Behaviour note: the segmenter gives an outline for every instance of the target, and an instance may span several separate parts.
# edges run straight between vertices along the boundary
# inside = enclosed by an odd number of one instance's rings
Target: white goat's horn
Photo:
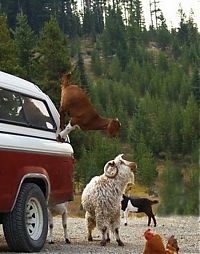
[[[109,162],[105,165],[104,170],[105,175],[109,178],[115,178],[118,173],[118,169],[114,161],[111,161]]]
[[[117,161],[121,159],[123,160],[123,158],[122,158],[124,154],[118,154],[120,155],[116,156],[114,160],[115,160],[115,163],[117,159]]]

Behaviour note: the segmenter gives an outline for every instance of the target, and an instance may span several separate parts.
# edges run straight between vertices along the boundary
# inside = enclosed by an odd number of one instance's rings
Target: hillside
[[[1,9],[6,15],[0,14],[0,69],[4,71],[34,82],[49,96],[59,109],[60,99],[60,83],[63,73],[72,71],[73,81],[84,88],[100,116],[119,119],[121,123],[120,131],[117,138],[111,139],[104,133],[99,131],[87,132],[77,130],[70,134],[70,138],[73,145],[77,162],[74,178],[76,190],[80,193],[92,176],[102,174],[103,167],[107,161],[122,153],[129,159],[137,162],[138,168],[136,179],[138,186],[144,186],[144,192],[154,191],[159,192],[162,206],[158,207],[161,214],[198,214],[198,170],[200,83],[199,67],[200,57],[200,34],[192,17],[187,18],[182,11],[179,27],[168,30],[164,19],[160,20],[157,27],[150,27],[147,31],[142,20],[142,7],[139,1],[124,19],[123,11],[128,10],[124,1],[119,1],[119,5],[114,5],[107,8],[100,3],[93,9],[88,6],[86,12],[82,13],[78,12],[74,1],[63,1],[65,9],[59,5],[59,1],[49,2],[39,0],[37,5],[24,1],[18,1],[16,6],[13,1],[1,2]],[[175,200],[171,199],[172,189]],[[134,2],[126,1],[128,5]]]

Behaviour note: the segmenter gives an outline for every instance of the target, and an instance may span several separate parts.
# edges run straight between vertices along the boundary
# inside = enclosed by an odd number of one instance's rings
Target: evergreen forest
[[[10,73],[35,83],[50,97],[58,109],[60,101],[60,84],[63,73],[72,72],[73,78],[72,82],[77,84],[85,90],[100,115],[119,119],[122,125],[118,137],[112,139],[99,131],[84,132],[80,130],[76,130],[70,134],[70,139],[75,152],[76,164],[74,179],[76,191],[80,192],[93,176],[102,174],[104,163],[123,152],[126,158],[138,163],[138,171],[135,182],[148,193],[155,191],[159,193],[161,201],[158,213],[163,214],[198,215],[199,209],[199,116],[200,94],[200,33],[194,20],[193,13],[186,14],[181,7],[177,12],[179,19],[179,26],[168,29],[162,10],[157,14],[156,23],[146,28],[141,0],[135,0],[36,0],[32,1],[26,0],[0,0],[0,70]]]

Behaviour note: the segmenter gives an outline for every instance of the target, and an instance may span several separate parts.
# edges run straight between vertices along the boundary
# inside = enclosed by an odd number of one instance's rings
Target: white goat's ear
[[[105,165],[104,170],[105,175],[109,178],[115,178],[118,173],[118,169],[114,161],[110,161]]]

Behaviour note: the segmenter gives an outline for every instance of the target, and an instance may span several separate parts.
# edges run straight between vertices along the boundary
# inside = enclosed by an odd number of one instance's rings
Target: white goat
[[[104,174],[96,177],[92,178],[83,191],[82,196],[82,206],[86,212],[85,216],[87,225],[88,235],[88,241],[92,241],[92,231],[96,226],[101,231],[102,235],[101,245],[103,246],[110,241],[109,234],[110,229],[114,234],[117,242],[119,246],[124,246],[124,244],[121,240],[119,235],[120,219],[121,199],[124,189],[128,182],[134,182],[134,173],[137,167],[136,163],[127,161],[122,158],[123,155],[118,155],[115,159],[108,162],[106,164],[104,167]]]
[[[62,203],[53,206],[49,206],[48,208],[48,212],[49,230],[49,235],[48,239],[49,243],[53,244],[54,243],[53,232],[53,216],[60,215],[62,215],[62,224],[64,232],[64,238],[66,243],[69,244],[71,243],[68,237],[67,228],[67,203]]]

